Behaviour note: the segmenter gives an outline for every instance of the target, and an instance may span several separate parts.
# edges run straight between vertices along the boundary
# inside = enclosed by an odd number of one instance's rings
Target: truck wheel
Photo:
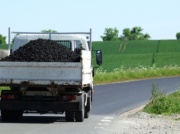
[[[87,111],[85,111],[84,118],[89,118],[89,112]]]
[[[89,118],[89,112],[91,108],[91,97],[88,97],[87,100],[87,105],[85,107],[85,113],[84,118]]]
[[[84,110],[79,111],[75,112],[75,118],[77,122],[83,122],[84,120]]]
[[[17,110],[16,111],[12,111],[12,119],[13,121],[17,121],[21,119],[23,115],[23,111]]]
[[[7,122],[5,121],[10,121],[10,116],[8,115],[10,115],[8,110],[1,110],[1,120]]]
[[[1,117],[2,121],[17,121],[22,117],[23,113],[23,111],[9,110],[1,110]]]
[[[65,114],[66,121],[70,121],[70,122],[74,121],[74,112],[68,111],[66,111]]]

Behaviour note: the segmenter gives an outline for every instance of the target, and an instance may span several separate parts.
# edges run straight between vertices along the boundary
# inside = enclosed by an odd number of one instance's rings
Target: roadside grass
[[[179,114],[180,112],[180,89],[177,91],[171,94],[167,95],[161,91],[159,91],[157,84],[153,84],[152,89],[152,96],[149,104],[147,104],[143,110],[145,112],[152,114],[159,114],[166,115]]]
[[[119,68],[112,70],[114,71],[108,72],[102,68],[101,67],[96,69],[95,71],[94,84],[99,84],[108,83],[124,81],[129,80],[145,79],[148,78],[164,77],[173,76],[179,76],[180,74],[180,66],[175,65],[173,66],[166,66],[159,68],[161,67],[157,67],[154,65],[151,67],[145,67],[141,66],[133,68],[126,68],[122,66]]]

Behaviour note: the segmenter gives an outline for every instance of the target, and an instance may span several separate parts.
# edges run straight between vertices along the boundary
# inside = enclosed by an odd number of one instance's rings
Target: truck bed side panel
[[[82,73],[82,77],[83,81],[82,79],[83,86],[84,85],[92,83],[93,79],[92,78],[92,72],[91,57],[91,52],[89,51],[82,50],[82,70],[83,68]]]
[[[68,63],[64,62],[58,63],[52,62],[0,62],[0,85],[16,84],[29,83],[27,84],[45,85],[53,84],[58,85],[81,85],[82,83],[82,67],[81,63]]]

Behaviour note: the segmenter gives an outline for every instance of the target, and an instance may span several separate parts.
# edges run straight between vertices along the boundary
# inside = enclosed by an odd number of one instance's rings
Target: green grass
[[[122,66],[128,68],[132,68],[140,66],[148,66],[152,64],[152,54],[138,54],[140,55],[132,54],[127,54],[129,55],[123,54],[120,55],[114,54],[110,55],[103,55],[103,63],[101,67],[108,72],[112,72],[114,69],[119,68]],[[94,63],[95,65],[95,60]]]
[[[180,53],[159,53],[155,55],[155,62],[156,66],[160,67],[174,65],[180,65],[180,59],[179,61],[180,57]]]
[[[156,52],[158,41],[151,40],[153,41],[145,40],[141,40],[137,41],[128,41],[128,42],[124,51],[123,54],[148,54],[152,53],[151,54]]]
[[[0,44],[0,49],[8,49],[8,45],[6,44]]]
[[[121,43],[121,41],[103,41],[105,42],[100,41],[98,42],[93,42],[93,50],[102,50],[104,55],[111,54],[117,54],[120,52],[118,51]]]
[[[103,68],[99,68],[95,70],[94,84],[99,84],[108,83],[124,81],[129,80],[145,79],[148,78],[164,77],[175,76],[179,76],[180,74],[180,67],[178,66],[165,66],[161,68],[155,66],[149,67],[145,67],[141,66],[134,68],[124,68],[122,65],[122,67],[115,69],[111,72],[106,72],[108,71],[101,69]]]
[[[176,66],[174,65],[180,66],[180,62],[179,57],[180,59],[180,53],[159,53],[154,55],[154,63],[153,60],[153,54],[120,54],[115,54],[103,55],[103,64],[101,65],[101,69],[102,68],[108,72],[112,72],[114,69],[119,68],[122,66],[126,68],[135,68],[141,66],[145,67],[149,66],[150,67],[154,65],[158,66],[156,67],[172,66],[170,65]],[[95,57],[93,63],[95,66]]]
[[[175,53],[180,52],[180,40],[161,40],[159,44],[158,53]]]
[[[140,40],[136,41],[123,41],[125,42],[119,41],[111,41],[97,42],[93,42],[93,46],[94,50],[96,50],[101,49],[105,55],[110,54],[123,54],[121,53],[126,54],[143,54],[152,53],[156,52],[158,41],[154,40],[141,40],[143,41]],[[122,48],[120,47],[125,46]],[[123,48],[123,52],[122,50]]]
[[[180,112],[180,90],[177,91],[169,95],[167,95],[161,91],[160,92],[157,85],[153,85],[152,91],[152,95],[150,103],[146,105],[144,109],[142,110],[145,112],[153,114],[158,114],[169,115],[177,113],[179,114]]]
[[[123,66],[127,68],[132,68],[142,66],[151,66],[155,64],[158,67],[162,67],[172,65],[176,65],[180,66],[180,59],[179,61],[180,53],[180,40],[139,40],[137,41],[124,41],[126,42],[118,41],[113,41],[97,42],[93,42],[93,49],[96,50],[102,50],[103,54],[103,61],[102,68],[108,72],[111,72],[116,68]],[[92,62],[95,63],[95,61]]]

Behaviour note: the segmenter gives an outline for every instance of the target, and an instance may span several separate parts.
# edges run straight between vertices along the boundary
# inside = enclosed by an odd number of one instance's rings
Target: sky
[[[119,31],[119,36],[122,35],[123,29],[128,28],[132,28],[138,26],[143,29],[142,33],[148,33],[151,37],[152,40],[165,39],[176,39],[176,33],[180,32],[180,0],[0,0],[0,14],[1,12],[0,21],[0,33],[4,36],[8,36],[8,27],[10,27],[11,31],[26,32],[40,32],[41,30],[50,29],[55,30],[59,32],[88,32],[91,27],[92,29],[92,41],[101,41],[100,35],[103,35],[105,28],[117,28]]]

